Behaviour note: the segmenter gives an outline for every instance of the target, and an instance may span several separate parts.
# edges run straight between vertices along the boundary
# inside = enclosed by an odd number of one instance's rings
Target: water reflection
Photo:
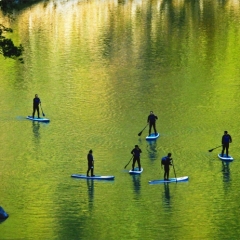
[[[88,198],[88,202],[89,210],[92,210],[93,208],[94,192],[94,180],[90,179],[88,179],[87,182]]]
[[[229,166],[230,164],[231,163],[222,161],[222,168],[223,178],[223,182],[229,182],[231,180],[230,177],[230,170]]]
[[[156,160],[157,158],[157,141],[148,141],[147,149],[148,155],[150,160]]]
[[[166,205],[170,205],[170,198],[171,198],[170,194],[169,183],[164,183],[164,193],[163,191],[164,195],[163,193],[163,199]]]
[[[141,175],[139,174],[135,174],[137,175],[132,175],[133,185],[134,192],[137,194],[140,194],[141,186]]]
[[[7,60],[1,61],[1,116],[7,116],[7,109],[15,109],[16,99],[29,96],[37,89],[47,99],[50,114],[58,117],[59,121],[55,121],[47,131],[45,124],[34,122],[32,129],[29,121],[27,138],[16,128],[16,124],[1,121],[1,156],[7,160],[1,163],[2,172],[7,172],[2,179],[5,195],[9,195],[9,205],[16,206],[15,201],[23,201],[23,195],[16,192],[16,183],[12,177],[22,180],[17,182],[20,187],[30,183],[35,184],[37,175],[31,174],[37,166],[43,175],[40,179],[48,198],[43,198],[41,209],[28,207],[29,219],[23,215],[13,221],[7,221],[1,234],[2,239],[31,238],[38,239],[39,228],[43,231],[45,239],[57,238],[58,232],[62,231],[66,239],[86,239],[123,238],[122,231],[133,238],[133,231],[138,233],[141,239],[159,239],[159,225],[156,220],[156,214],[148,214],[156,211],[156,206],[151,203],[147,209],[144,201],[151,200],[152,188],[146,186],[146,180],[152,177],[154,167],[160,168],[160,160],[154,161],[162,151],[183,145],[183,149],[177,153],[184,156],[184,161],[179,161],[179,169],[184,169],[195,179],[202,177],[204,181],[193,181],[191,186],[178,187],[178,198],[191,191],[190,196],[183,201],[175,201],[175,192],[176,184],[159,186],[156,198],[166,208],[158,207],[159,215],[165,214],[165,221],[182,227],[177,237],[168,227],[160,230],[162,238],[181,239],[186,234],[186,239],[191,239],[190,235],[205,239],[214,235],[218,221],[232,216],[232,220],[224,225],[224,230],[228,229],[221,238],[230,238],[227,234],[235,232],[231,239],[237,239],[236,225],[238,216],[229,215],[229,211],[217,211],[213,219],[207,209],[221,209],[217,202],[212,200],[212,169],[217,171],[220,181],[215,181],[214,192],[219,197],[225,189],[232,205],[226,210],[237,209],[239,203],[235,198],[238,181],[234,182],[236,188],[229,188],[230,178],[237,179],[237,171],[229,171],[228,165],[222,169],[221,162],[211,161],[209,166],[202,156],[201,149],[208,149],[208,144],[213,143],[218,136],[218,128],[223,129],[228,123],[233,132],[239,130],[239,121],[228,121],[234,118],[239,109],[239,43],[240,38],[239,11],[234,7],[220,8],[218,2],[228,2],[229,7],[233,1],[168,1],[164,0],[148,1],[107,1],[49,0],[33,6],[16,15],[16,22],[8,24],[14,27],[16,34],[14,38],[25,46],[24,66],[19,66],[14,62]],[[118,151],[133,144],[129,127],[129,112],[133,116],[132,120],[145,118],[144,112],[150,108],[163,113],[161,121],[162,129],[169,137],[152,142],[145,142],[145,131],[139,141],[143,154],[148,160],[143,159],[144,167],[150,169],[140,176],[129,176],[130,191],[126,191],[126,181],[116,178],[117,186],[107,193],[113,201],[108,211],[101,207],[106,199],[105,188],[98,187],[103,183],[90,180],[81,183],[80,196],[75,195],[74,190],[62,174],[71,172],[77,153],[89,148],[89,143],[101,151],[108,148],[103,160],[110,169],[119,169],[119,161],[112,161],[113,154],[119,154],[118,159],[124,159],[125,151]],[[130,203],[132,212],[138,211],[142,223],[129,226],[121,207]],[[27,155],[28,159],[33,159],[41,150],[45,157],[36,163],[30,160],[26,170],[25,161],[16,161],[14,156],[21,152]],[[58,201],[52,201],[53,196],[61,200],[63,195],[71,203],[76,196],[76,203],[68,208],[60,206]],[[24,104],[19,104],[12,116],[25,111],[29,106],[27,99]],[[16,139],[20,139],[28,148],[35,147],[38,151],[28,151],[20,144],[15,144]],[[54,208],[61,217],[61,225],[57,225],[53,213]],[[59,176],[64,179],[60,184],[70,191],[64,192],[58,188]],[[178,210],[173,217],[170,211],[165,211],[171,204]],[[114,223],[115,227],[108,227],[106,233],[103,229],[110,222]],[[140,128],[135,130],[134,138],[137,142]],[[44,219],[37,213],[43,210],[45,214]],[[85,212],[85,208],[92,210],[90,216]],[[195,126],[200,126],[197,131],[189,131]],[[199,222],[203,223],[201,229],[196,227]],[[102,201],[95,201],[93,197],[102,198]],[[182,215],[181,225],[177,215]],[[189,219],[195,220],[192,224],[188,224]],[[119,2],[127,4],[116,7]],[[190,210],[186,212],[186,206],[191,206]],[[196,219],[195,212],[201,213]],[[204,228],[206,235],[200,230]],[[61,112],[56,106],[61,106]],[[131,204],[135,200],[138,204]]]
[[[34,143],[39,143],[40,139],[40,131],[39,133],[40,127],[40,123],[35,121],[32,121],[32,130],[34,138],[34,140],[33,138]]]

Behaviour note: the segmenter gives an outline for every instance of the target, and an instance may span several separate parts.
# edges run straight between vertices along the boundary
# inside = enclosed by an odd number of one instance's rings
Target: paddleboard
[[[157,139],[160,135],[158,132],[156,136],[155,133],[152,133],[146,137],[146,140],[153,140]]]
[[[71,177],[84,179],[88,179],[101,180],[113,180],[114,178],[114,176],[98,176],[100,175],[96,176],[98,175],[93,176],[89,176],[89,177],[85,175],[81,174],[72,174]]]
[[[50,120],[46,118],[35,118],[37,117],[32,118],[32,116],[27,116],[27,119],[34,121],[43,122],[49,122]]]
[[[8,215],[0,205],[0,220],[2,220],[8,218]]]
[[[223,160],[224,161],[233,161],[233,157],[229,155],[228,154],[228,158],[225,153],[222,158],[222,154],[220,154],[222,153],[218,154],[219,159]]]
[[[179,182],[184,182],[188,181],[189,177],[188,176],[184,176],[184,177],[173,178],[169,178],[169,180],[165,180],[163,179],[159,180],[155,180],[149,181],[149,184],[157,184],[164,183]]]
[[[142,167],[140,172],[138,167],[135,167],[133,171],[132,172],[132,168],[129,172],[131,174],[141,174],[143,172],[143,168]]]

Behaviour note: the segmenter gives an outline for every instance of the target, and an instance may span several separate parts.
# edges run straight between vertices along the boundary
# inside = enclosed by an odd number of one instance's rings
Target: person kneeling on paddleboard
[[[139,171],[141,171],[140,156],[140,155],[142,152],[140,148],[139,149],[138,145],[135,145],[135,147],[131,152],[132,155],[133,153],[133,160],[132,167],[132,171],[134,171],[134,167],[137,160]]]
[[[89,151],[89,152],[87,156],[88,163],[88,167],[87,174],[86,174],[88,178],[89,176],[89,172],[91,169],[91,177],[95,176],[94,174],[93,176],[94,165],[94,161],[92,153],[94,151],[90,150]]]
[[[230,143],[232,142],[232,138],[231,137],[226,130],[225,132],[224,130],[224,135],[222,137],[222,152],[221,156],[223,157],[224,156],[224,152],[226,148],[226,155],[228,158],[228,154],[229,144]]]
[[[170,170],[169,166],[172,165],[171,160],[172,162],[171,153],[168,153],[168,155],[162,158],[161,163],[161,167],[164,166],[164,180],[169,180],[169,170]]]

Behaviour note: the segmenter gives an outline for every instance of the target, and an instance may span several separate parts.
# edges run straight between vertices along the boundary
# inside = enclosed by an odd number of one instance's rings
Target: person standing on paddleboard
[[[153,127],[155,134],[156,135],[157,135],[156,124],[156,120],[159,118],[155,115],[154,115],[153,111],[150,111],[150,114],[147,119],[147,123],[149,124],[149,136],[151,135],[151,131],[152,127]]]
[[[39,118],[40,118],[39,113],[39,104],[41,104],[40,97],[39,99],[38,94],[35,94],[35,98],[33,100],[33,109],[32,118],[34,118],[35,112],[37,109],[38,117]]]
[[[132,155],[133,153],[133,160],[132,167],[132,171],[134,171],[134,169],[136,161],[137,161],[139,170],[140,172],[141,170],[140,155],[142,152],[138,145],[135,145],[135,147],[131,152]]]
[[[161,167],[164,166],[164,180],[169,180],[169,173],[170,167],[168,166],[172,165],[171,161],[172,161],[171,155],[173,154],[169,153],[168,154],[168,155],[162,158],[161,163]]]
[[[88,178],[89,176],[89,172],[91,169],[91,177],[96,176],[93,174],[94,166],[94,161],[92,153],[94,151],[90,150],[89,151],[89,152],[87,156],[88,163],[88,167],[87,174],[86,174]]]
[[[222,156],[221,154],[222,158],[224,156],[224,152],[226,148],[226,156],[228,157],[229,142],[230,143],[232,142],[232,138],[231,137],[226,130],[225,132],[224,130],[224,135],[222,137]]]

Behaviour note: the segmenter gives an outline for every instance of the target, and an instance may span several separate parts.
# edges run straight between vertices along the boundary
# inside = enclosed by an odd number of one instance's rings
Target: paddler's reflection
[[[223,181],[226,182],[230,181],[230,171],[229,164],[231,163],[222,161],[222,169],[223,177]]]
[[[141,185],[141,180],[140,182],[141,178],[141,175],[139,174],[134,174],[136,175],[132,175],[133,183],[133,185],[135,193],[139,194],[140,193]]]
[[[87,182],[88,198],[89,208],[92,208],[93,207],[94,193],[94,180],[90,179],[88,179]]]
[[[149,141],[149,144],[147,149],[149,158],[152,160],[156,160],[157,158],[157,149],[156,151],[157,146],[157,142],[155,141]]]
[[[32,124],[32,129],[34,137],[38,138],[40,136],[39,131],[40,127],[40,123],[35,121],[33,121]]]
[[[166,204],[170,204],[170,200],[171,196],[170,197],[169,183],[164,183],[164,200]]]

